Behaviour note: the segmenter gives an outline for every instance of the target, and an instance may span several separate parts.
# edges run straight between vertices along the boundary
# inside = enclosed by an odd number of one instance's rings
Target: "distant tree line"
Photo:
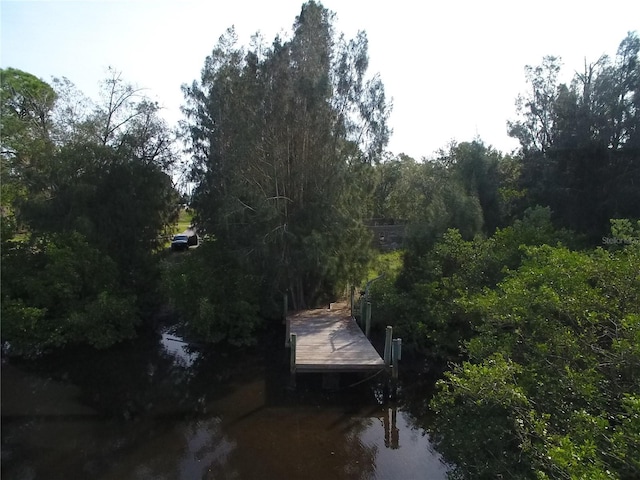
[[[520,120],[509,123],[511,135],[519,140],[522,148],[522,186],[527,192],[527,202],[550,206],[558,223],[584,234],[595,244],[607,228],[610,218],[638,218],[640,201],[638,152],[640,148],[640,73],[638,59],[640,40],[636,33],[631,33],[621,42],[614,59],[604,55],[592,64],[585,61],[584,72],[576,73],[570,85],[559,84],[557,77],[562,63],[555,57],[546,57],[540,66],[525,68],[530,91],[517,99]]]

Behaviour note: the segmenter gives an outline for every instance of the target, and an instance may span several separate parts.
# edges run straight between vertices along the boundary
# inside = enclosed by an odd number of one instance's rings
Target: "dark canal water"
[[[445,479],[447,469],[431,445],[428,436],[415,419],[424,418],[426,399],[411,398],[409,385],[401,389],[397,402],[382,402],[382,377],[362,381],[363,377],[342,375],[338,391],[324,391],[320,375],[299,375],[295,392],[288,388],[287,357],[283,346],[273,338],[264,342],[265,347],[241,350],[199,350],[171,334],[145,334],[132,343],[104,352],[77,351],[30,363],[2,360],[2,480],[67,479],[181,479],[253,479],[266,480],[299,479],[388,479],[392,480]],[[415,385],[419,378],[413,375],[409,383]]]

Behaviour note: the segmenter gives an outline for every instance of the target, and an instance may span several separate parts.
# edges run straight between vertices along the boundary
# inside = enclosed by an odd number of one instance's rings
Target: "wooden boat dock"
[[[385,346],[385,360],[378,353],[357,323],[351,312],[348,304],[332,303],[329,309],[317,309],[298,312],[286,316],[286,343],[291,349],[291,373],[304,372],[338,373],[343,372],[379,371],[391,365],[391,327],[387,327],[387,342]],[[399,359],[399,342],[396,352]]]

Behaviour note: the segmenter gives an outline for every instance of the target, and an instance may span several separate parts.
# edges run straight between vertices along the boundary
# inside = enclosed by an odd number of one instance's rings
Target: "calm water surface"
[[[168,333],[149,335],[108,352],[77,352],[29,364],[4,360],[2,367],[2,479],[25,479],[251,479],[337,479],[446,479],[446,468],[422,429],[414,425],[415,415],[403,410],[402,393],[397,403],[382,403],[381,379],[376,378],[354,385],[363,377],[342,375],[339,391],[323,391],[320,375],[299,375],[296,391],[288,389],[287,359],[284,347],[239,351],[200,351]]]

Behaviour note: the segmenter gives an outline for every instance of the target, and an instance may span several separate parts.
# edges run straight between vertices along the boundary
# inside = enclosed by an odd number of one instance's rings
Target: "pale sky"
[[[537,65],[545,54],[563,58],[562,76],[567,82],[586,60],[594,62],[603,52],[612,56],[628,31],[640,29],[640,2],[636,0],[581,1],[543,0],[520,2],[481,1],[351,0],[326,0],[320,3],[337,14],[337,29],[352,38],[359,29],[366,30],[369,39],[370,73],[379,73],[394,107],[390,120],[394,132],[388,149],[395,154],[405,153],[417,159],[429,156],[452,141],[470,141],[477,135],[487,144],[506,153],[518,146],[506,133],[506,121],[515,118],[515,98],[525,90],[524,65]],[[1,31],[0,66],[22,69],[48,82],[53,77],[67,77],[88,96],[96,99],[99,82],[104,79],[109,65],[122,72],[124,79],[148,91],[164,108],[164,115],[172,126],[181,116],[179,108],[183,100],[180,86],[199,78],[204,61],[228,26],[235,25],[241,44],[248,44],[253,33],[260,30],[269,43],[279,31],[288,34],[303,2],[299,0],[162,0],[0,1]]]

